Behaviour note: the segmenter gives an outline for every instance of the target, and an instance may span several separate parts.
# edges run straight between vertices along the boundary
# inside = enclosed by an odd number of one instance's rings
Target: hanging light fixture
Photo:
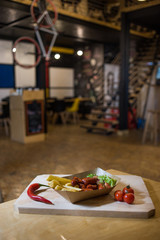
[[[82,56],[83,55],[83,51],[82,50],[78,50],[77,53],[78,56]]]
[[[54,55],[54,58],[58,60],[59,58],[60,60],[60,54],[58,53]]]
[[[16,52],[16,48],[14,48],[13,47],[12,52]]]

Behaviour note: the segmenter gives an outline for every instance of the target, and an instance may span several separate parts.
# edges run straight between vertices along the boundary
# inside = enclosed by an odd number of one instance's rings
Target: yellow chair
[[[75,98],[75,99],[71,107],[68,107],[66,110],[66,123],[70,116],[74,117],[73,118],[73,120],[75,124],[78,123],[79,119],[78,113],[80,100],[79,98]]]

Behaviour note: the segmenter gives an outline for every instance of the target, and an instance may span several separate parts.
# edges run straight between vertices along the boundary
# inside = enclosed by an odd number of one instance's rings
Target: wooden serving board
[[[27,194],[27,187],[14,204],[15,210],[19,211],[19,213],[34,214],[43,214],[64,215],[83,216],[106,217],[112,217],[135,218],[149,218],[155,214],[155,208],[142,178],[138,176],[132,175],[117,175],[121,179],[118,184],[110,194],[86,200],[73,204],[65,199],[52,189],[47,189],[44,187],[39,190],[41,190],[40,195],[48,199],[54,203],[54,205],[50,205],[39,202],[34,201],[29,198]],[[114,191],[130,184],[135,191],[135,200],[133,204],[128,204],[124,202],[119,202],[114,200]],[[48,175],[39,175],[30,183],[38,183],[47,184],[46,178],[47,179]],[[61,174],[57,176],[62,176]]]

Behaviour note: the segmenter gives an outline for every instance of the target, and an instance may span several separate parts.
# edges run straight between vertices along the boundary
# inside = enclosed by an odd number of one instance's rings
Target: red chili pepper
[[[41,196],[36,195],[35,192],[37,190],[42,186],[44,186],[49,187],[49,186],[37,183],[33,183],[35,184],[31,184],[28,189],[27,192],[28,196],[33,200],[41,202],[48,204],[53,204],[52,202]]]

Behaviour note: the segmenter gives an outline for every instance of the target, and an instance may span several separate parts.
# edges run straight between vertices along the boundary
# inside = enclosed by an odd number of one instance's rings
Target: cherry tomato
[[[123,191],[119,190],[117,190],[117,192],[116,190],[114,194],[115,200],[120,201],[122,202],[123,200],[123,194],[124,196]]]
[[[105,183],[105,187],[110,188],[112,187],[106,182]]]
[[[134,195],[134,191],[130,186],[129,184],[128,186],[127,186],[123,188],[123,192],[124,194],[129,193],[133,193]]]
[[[126,193],[125,195],[124,193],[123,200],[123,201],[129,204],[132,204],[135,198],[133,193]]]

